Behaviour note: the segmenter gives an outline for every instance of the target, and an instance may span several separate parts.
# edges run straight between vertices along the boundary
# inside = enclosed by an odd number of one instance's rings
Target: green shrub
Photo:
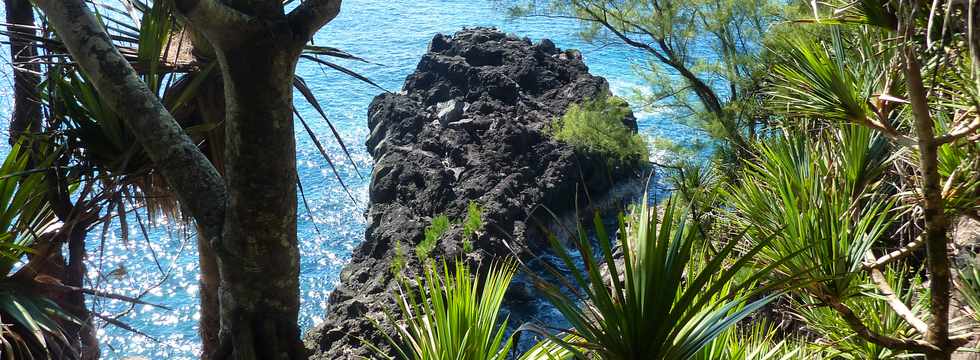
[[[394,251],[395,253],[390,265],[390,270],[393,275],[398,276],[406,264],[405,253],[404,249],[400,241],[396,241]]]
[[[463,251],[467,253],[473,251],[471,236],[483,228],[482,209],[475,201],[470,201],[467,210],[467,215],[463,223]]]
[[[507,289],[516,271],[516,265],[506,260],[492,265],[485,276],[475,275],[465,263],[457,261],[450,264],[443,262],[441,268],[427,267],[423,275],[416,279],[420,288],[415,290],[404,282],[401,283],[400,292],[394,297],[399,307],[395,313],[386,313],[385,321],[396,329],[393,334],[382,332],[387,343],[393,347],[392,351],[384,351],[375,344],[364,341],[364,345],[374,352],[378,359],[407,359],[428,360],[455,359],[478,360],[507,360],[514,343],[513,335],[506,335],[508,318],[501,319],[500,307]],[[559,349],[538,346],[534,358],[521,358],[547,360],[549,354],[561,353]],[[380,324],[371,320],[377,329],[381,329]]]
[[[607,157],[607,165],[615,166],[633,162],[644,162],[648,160],[648,150],[646,142],[642,136],[634,132],[623,124],[622,120],[628,115],[630,110],[626,102],[617,97],[611,96],[571,105],[565,115],[558,119],[553,126],[550,133],[554,139],[570,144],[578,151],[597,153]]]
[[[771,268],[756,270],[751,263],[768,243],[762,243],[737,251],[736,245],[745,243],[736,238],[721,248],[709,251],[702,233],[684,209],[676,213],[676,200],[669,200],[661,211],[648,205],[648,198],[644,197],[636,213],[620,216],[618,230],[607,233],[602,217],[596,212],[594,219],[595,240],[579,225],[579,237],[572,240],[585,266],[578,265],[564,245],[551,233],[548,238],[556,253],[571,274],[554,281],[537,278],[535,282],[546,298],[565,318],[571,327],[559,335],[573,335],[578,338],[573,341],[553,340],[569,349],[580,348],[587,349],[599,359],[692,359],[705,346],[723,334],[748,315],[777,297],[771,290],[786,283],[761,284],[760,280],[771,275]],[[614,258],[613,250],[618,245],[622,250],[622,264]],[[604,265],[610,274],[623,274],[605,279],[600,270]],[[565,291],[562,284],[571,284],[578,292]]]
[[[765,320],[753,322],[740,326],[729,328],[701,349],[691,360],[711,360],[730,359],[753,360],[781,360],[802,359],[819,360],[819,356],[808,349],[808,344],[792,338],[780,338],[777,333],[779,329]]]
[[[447,231],[451,224],[449,219],[446,215],[442,214],[433,218],[430,224],[424,231],[424,240],[416,246],[416,253],[419,259],[425,260],[434,248],[435,249],[439,239]]]

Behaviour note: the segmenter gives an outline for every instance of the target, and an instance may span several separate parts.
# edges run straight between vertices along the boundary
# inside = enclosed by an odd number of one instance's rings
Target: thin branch
[[[92,315],[110,324],[123,329],[142,336],[147,338],[155,342],[159,342],[159,340],[119,320],[104,315],[96,312],[91,312]]]
[[[863,268],[866,270],[876,270],[884,268],[888,264],[905,257],[922,246],[924,243],[923,238],[920,234],[918,238],[902,247],[887,254],[879,258],[875,258],[863,264]]]
[[[877,120],[859,116],[857,117],[852,117],[851,121],[860,124],[878,131],[880,133],[897,144],[905,147],[914,148],[918,145],[918,141],[910,136],[900,133],[891,126]]]
[[[163,305],[147,302],[140,299],[118,294],[110,293],[98,290],[90,289],[62,284],[53,282],[35,282],[33,285],[45,290],[61,292],[79,292],[93,296],[116,300],[138,304],[151,306],[167,310],[173,310],[173,309]]]
[[[959,139],[970,135],[977,132],[980,128],[980,116],[976,116],[972,122],[968,124],[953,130],[946,134],[935,139],[935,144],[940,145],[950,143]]]
[[[928,329],[928,325],[923,320],[919,319],[897,295],[890,285],[882,272],[878,269],[871,269],[870,271],[872,280],[876,285],[890,307],[919,333],[923,335],[927,333]],[[869,250],[865,257],[870,260],[875,260],[873,255]]]
[[[921,353],[933,353],[941,350],[939,348],[927,342],[913,339],[904,339],[892,337],[878,333],[872,330],[865,325],[859,316],[854,313],[852,309],[838,299],[831,296],[824,295],[819,297],[821,301],[825,302],[838,313],[853,331],[859,336],[865,340],[880,346],[895,350],[900,350]]]

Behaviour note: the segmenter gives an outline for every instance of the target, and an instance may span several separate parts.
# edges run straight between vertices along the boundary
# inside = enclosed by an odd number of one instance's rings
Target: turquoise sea
[[[580,49],[593,74],[607,77],[615,94],[622,95],[644,90],[642,80],[634,71],[634,67],[643,65],[644,54],[617,44],[588,44],[577,38],[579,24],[573,20],[539,17],[514,20],[507,18],[505,5],[486,0],[345,0],[339,17],[319,32],[315,43],[340,48],[376,63],[338,62],[367,76],[390,91],[398,91],[405,77],[414,70],[430,39],[437,33],[450,34],[464,27],[489,26],[535,41],[549,37],[561,48]],[[367,106],[380,90],[335,71],[308,62],[300,64],[298,72],[305,78],[343,138],[360,170],[359,175],[346,159],[326,124],[297,93],[297,106],[325,146],[344,181],[350,186],[356,201],[351,201],[308,136],[297,125],[298,167],[309,211],[300,200],[299,234],[302,258],[302,306],[300,321],[304,330],[314,326],[324,317],[326,300],[351,252],[363,239],[368,185],[373,162],[362,145],[368,135],[366,122]],[[145,334],[141,335],[110,325],[99,324],[104,359],[122,359],[133,355],[154,359],[194,359],[199,351],[197,334],[198,302],[196,250],[190,230],[164,220],[142,218],[149,235],[144,239],[139,223],[129,220],[129,242],[121,241],[119,224],[93,229],[88,240],[90,255],[88,262],[90,287],[96,286],[106,291],[134,296],[145,293],[144,300],[169,306],[172,311],[145,306],[132,307],[125,303],[92,299],[93,309],[107,315],[125,314],[118,319]],[[696,131],[675,123],[669,112],[636,109],[641,133],[650,137],[664,137],[685,145],[702,136]],[[0,118],[8,119],[10,83],[9,69],[5,65],[0,89]]]

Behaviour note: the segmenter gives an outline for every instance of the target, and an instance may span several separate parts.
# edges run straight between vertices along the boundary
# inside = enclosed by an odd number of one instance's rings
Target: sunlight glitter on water
[[[306,134],[297,131],[297,166],[310,210],[299,200],[299,234],[302,259],[300,325],[305,329],[323,321],[328,296],[337,285],[339,274],[354,248],[362,241],[366,222],[364,217],[372,160],[362,144],[369,134],[366,123],[367,106],[379,90],[336,72],[325,72],[313,64],[301,63],[298,69],[320,101],[348,148],[360,174],[347,160],[324,121],[297,95],[297,106],[326,149],[345,184],[349,186],[356,202],[352,202]],[[195,240],[191,230],[163,219],[154,219],[156,226],[148,226],[145,214],[140,214],[149,241],[143,237],[143,228],[135,221],[129,220],[129,240],[123,243],[118,224],[91,230],[89,238],[88,285],[105,291],[133,296],[144,294],[143,299],[151,303],[166,305],[172,312],[148,305],[133,305],[120,301],[92,298],[89,303],[99,313],[119,319],[145,335],[139,335],[118,327],[98,324],[104,359],[118,359],[129,356],[142,356],[153,359],[194,359],[200,350],[197,328],[199,316],[197,259]],[[606,77],[617,95],[628,96],[643,80],[634,74],[632,68],[643,58],[642,54],[620,46],[598,46],[586,44],[577,38],[578,24],[567,20],[538,18],[510,21],[505,18],[505,11],[492,5],[493,1],[452,0],[430,1],[398,0],[346,0],[340,16],[317,35],[316,43],[336,47],[383,65],[340,62],[345,66],[365,74],[388,90],[398,91],[405,77],[413,71],[435,33],[452,33],[466,26],[494,26],[519,36],[527,36],[537,41],[544,37],[552,39],[560,48],[580,48],[593,74]],[[696,132],[671,122],[666,112],[636,110],[641,133],[649,137],[666,137],[687,145],[701,136]],[[9,96],[0,96],[0,118],[9,115]],[[2,91],[10,92],[9,68],[2,72]],[[6,153],[6,141],[0,141],[0,154]]]

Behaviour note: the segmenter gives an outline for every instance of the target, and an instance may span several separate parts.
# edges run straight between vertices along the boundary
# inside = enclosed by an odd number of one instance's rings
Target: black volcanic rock
[[[531,211],[541,204],[559,213],[575,208],[575,199],[585,200],[585,187],[592,196],[606,192],[614,180],[637,174],[639,167],[606,170],[604,159],[596,155],[576,153],[570,146],[551,140],[545,133],[550,123],[571,104],[610,94],[607,81],[591,75],[576,51],[561,52],[549,39],[536,44],[491,29],[479,28],[464,30],[451,37],[438,34],[399,94],[383,94],[376,97],[369,108],[368,123],[372,131],[365,145],[375,160],[365,241],[355,250],[351,261],[342,272],[340,286],[331,294],[325,323],[310,331],[305,340],[315,359],[346,359],[369,354],[358,338],[385,345],[366,317],[382,319],[384,309],[395,311],[392,296],[399,292],[390,266],[399,248],[407,264],[401,274],[411,277],[418,273],[421,266],[414,251],[432,217],[443,213],[456,220],[464,218],[469,201],[475,201],[483,208],[484,230],[473,242],[474,251],[463,254],[460,225],[454,225],[441,239],[431,256],[440,259],[462,259],[478,267],[493,258],[544,246],[544,239],[538,235]],[[636,120],[630,115],[623,123],[636,130]]]

